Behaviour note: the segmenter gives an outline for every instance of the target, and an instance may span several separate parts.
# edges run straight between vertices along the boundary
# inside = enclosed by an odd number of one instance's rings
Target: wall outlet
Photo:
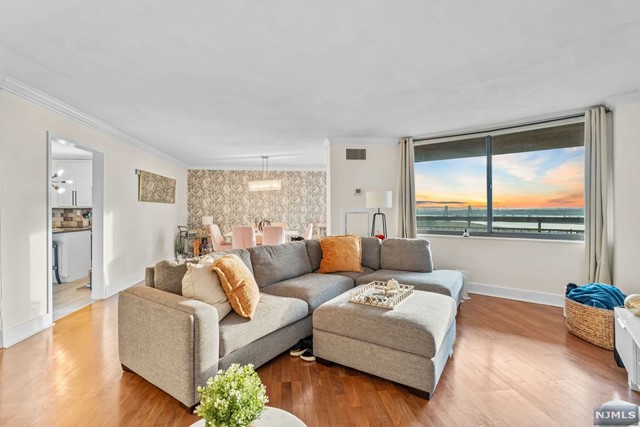
[[[362,189],[358,188],[356,188],[354,192],[354,195],[359,196],[361,196],[363,194]]]

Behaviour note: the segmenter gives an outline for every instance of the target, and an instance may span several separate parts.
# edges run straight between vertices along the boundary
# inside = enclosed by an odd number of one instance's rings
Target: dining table
[[[289,240],[292,238],[299,237],[300,235],[298,231],[290,230],[286,230],[285,233],[286,238]],[[232,232],[228,232],[223,235],[226,239],[231,239],[232,237]],[[260,238],[263,236],[263,232],[257,231],[255,233],[256,238]]]

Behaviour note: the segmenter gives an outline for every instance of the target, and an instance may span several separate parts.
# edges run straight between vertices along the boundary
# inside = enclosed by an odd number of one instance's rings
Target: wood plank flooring
[[[55,283],[53,286],[53,320],[55,321],[75,311],[92,303],[91,290],[86,286],[90,278],[86,277],[71,282],[59,284]]]
[[[627,389],[625,371],[615,366],[611,352],[593,346],[567,333],[562,315],[562,309],[474,295],[464,303],[458,317],[458,334],[453,357],[448,363],[432,400],[427,401],[388,381],[336,365],[328,367],[283,354],[257,370],[267,387],[271,405],[292,412],[310,426],[459,426],[480,425],[494,426],[532,425],[586,426],[592,424],[592,409],[605,401],[619,399],[640,405],[640,395]],[[93,304],[59,320],[53,328],[0,352],[0,425],[14,426],[142,426],[146,425],[187,426],[199,419],[181,408],[175,400],[134,374],[122,372],[117,355],[117,301],[115,297]]]

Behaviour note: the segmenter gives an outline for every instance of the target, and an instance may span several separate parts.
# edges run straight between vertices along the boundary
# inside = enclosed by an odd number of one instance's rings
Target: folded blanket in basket
[[[614,307],[621,306],[624,304],[625,295],[615,287],[611,285],[596,283],[592,283],[583,286],[567,289],[566,297],[572,300],[588,306],[598,307],[597,308],[613,310]]]

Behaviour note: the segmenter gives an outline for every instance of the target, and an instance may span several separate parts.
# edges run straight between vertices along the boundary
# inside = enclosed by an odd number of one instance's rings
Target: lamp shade
[[[392,191],[388,190],[386,191],[367,191],[365,194],[366,208],[392,208]]]
[[[213,223],[213,217],[211,216],[203,216],[202,219],[202,225],[212,225]]]

